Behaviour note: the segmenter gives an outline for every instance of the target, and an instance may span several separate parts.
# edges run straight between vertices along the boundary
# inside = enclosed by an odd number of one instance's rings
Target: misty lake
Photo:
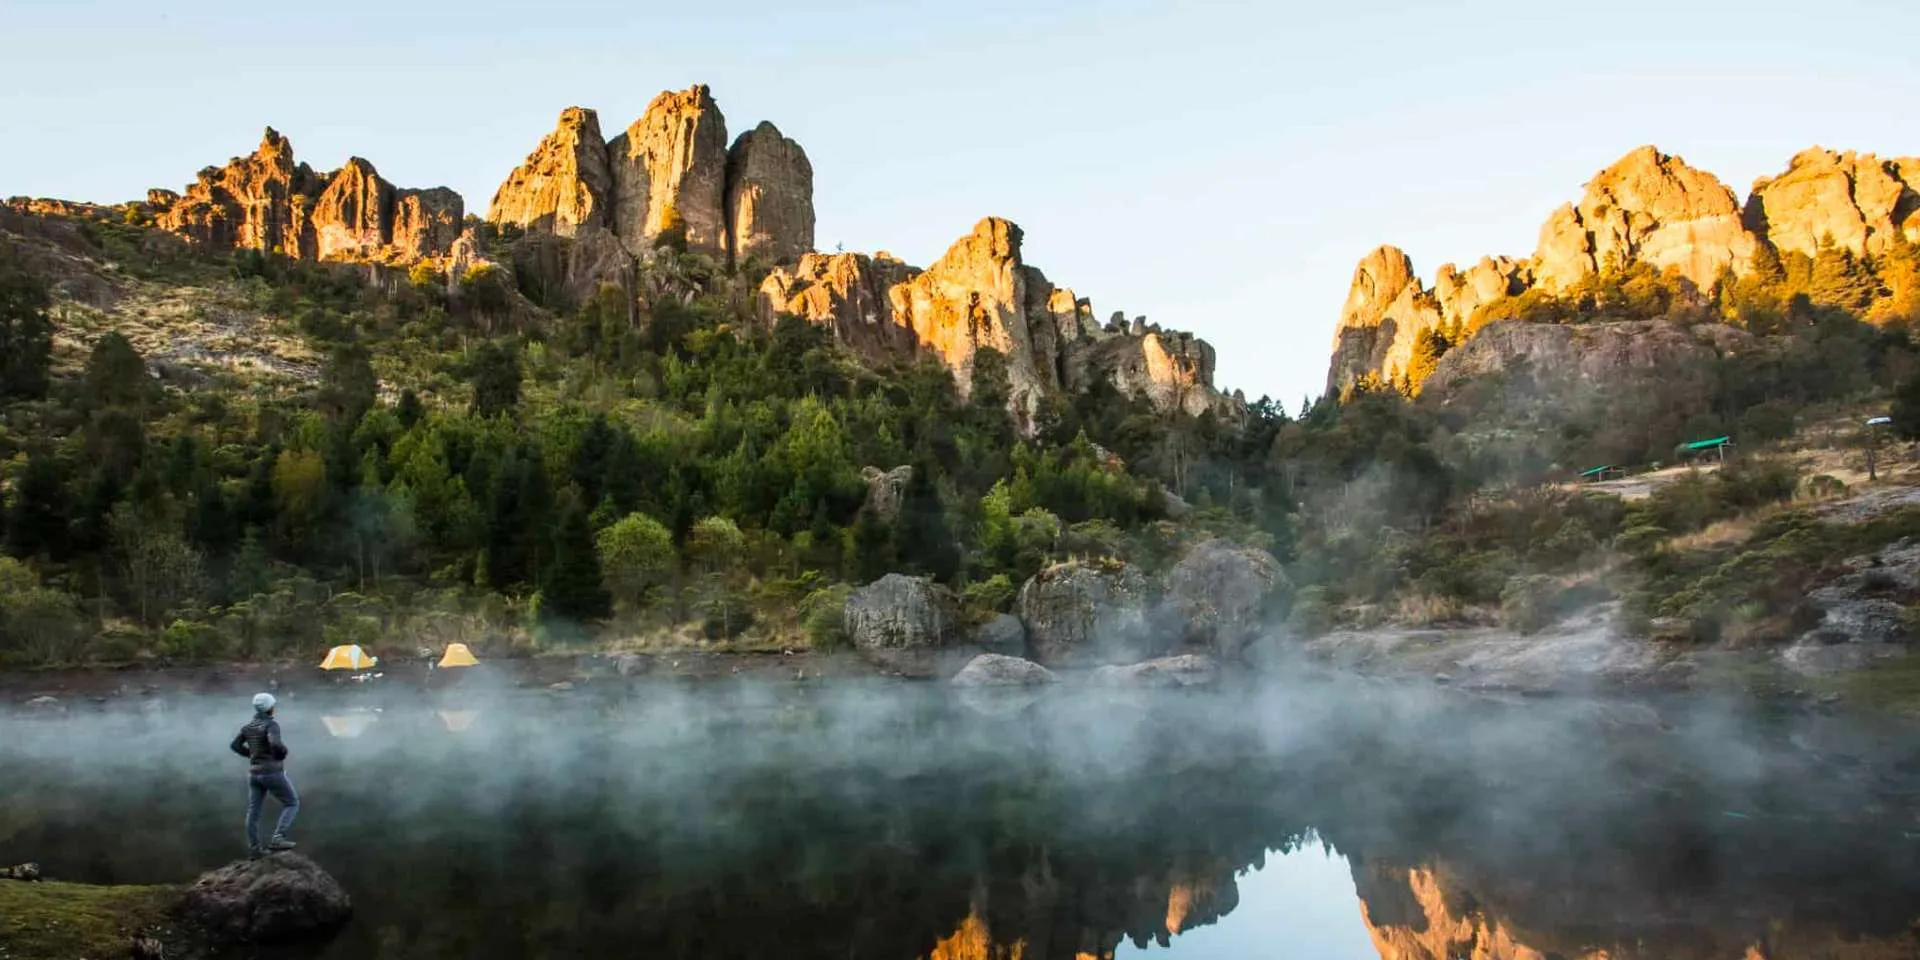
[[[1884,958],[1920,956],[1920,743],[1907,723],[1717,703],[1497,700],[1327,676],[1270,688],[1214,692],[1090,690],[1071,683],[1036,693],[968,693],[934,685],[651,683],[557,695],[469,686],[427,694],[401,685],[286,695],[280,713],[304,807],[294,836],[355,897],[355,919],[330,943],[259,955],[340,958],[741,957],[1009,960],[1097,957],[1481,958]],[[244,696],[178,698],[0,719],[0,864],[35,859],[54,878],[91,882],[182,882],[243,852],[244,766],[225,746],[249,711]]]

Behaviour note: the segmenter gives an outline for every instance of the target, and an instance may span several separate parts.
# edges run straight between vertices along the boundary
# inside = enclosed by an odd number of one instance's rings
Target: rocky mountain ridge
[[[1021,258],[1021,228],[1002,218],[986,217],[930,268],[911,267],[885,254],[816,253],[812,168],[803,147],[766,121],[729,141],[725,118],[706,85],[660,93],[626,130],[608,139],[594,110],[574,105],[499,186],[483,221],[467,216],[460,196],[447,188],[397,189],[361,157],[326,175],[296,161],[289,140],[270,128],[254,153],[205,169],[183,195],[156,189],[136,211],[156,225],[208,250],[254,250],[302,259],[434,266],[454,289],[474,267],[498,267],[532,302],[557,307],[580,304],[610,285],[635,300],[639,275],[667,249],[708,258],[751,277],[772,266],[751,296],[753,318],[766,328],[788,314],[831,330],[839,343],[869,363],[895,363],[932,355],[952,372],[963,395],[971,390],[978,352],[991,348],[1005,357],[1011,410],[1031,424],[1045,397],[1087,391],[1102,381],[1163,411],[1237,416],[1245,401],[1214,389],[1214,349],[1194,336],[1116,315],[1104,325],[1093,322],[1090,302],[1054,285]],[[105,216],[107,208],[17,197],[12,206],[36,216]]]
[[[370,162],[354,156],[338,171],[319,175],[307,164],[295,162],[291,142],[270,127],[253,154],[232,159],[226,166],[204,168],[183,195],[164,190],[149,191],[147,205],[158,226],[211,249],[250,249],[302,259],[409,262],[448,254],[460,232],[464,213],[461,196],[448,188],[401,189],[384,180]]]
[[[1464,330],[1482,305],[1532,290],[1560,294],[1612,265],[1644,264],[1672,273],[1698,293],[1708,291],[1725,275],[1746,276],[1763,249],[1814,255],[1823,240],[1856,256],[1882,254],[1900,239],[1920,243],[1920,158],[1883,159],[1872,155],[1813,148],[1796,155],[1782,174],[1757,180],[1744,203],[1719,179],[1653,147],[1643,145],[1589,180],[1580,202],[1563,205],[1548,217],[1531,258],[1487,257],[1464,271],[1451,264],[1441,265],[1431,286],[1423,284],[1403,250],[1386,244],[1364,256],[1356,268],[1334,341],[1327,388],[1340,392],[1361,379],[1396,380],[1409,370],[1418,340],[1430,330]]]

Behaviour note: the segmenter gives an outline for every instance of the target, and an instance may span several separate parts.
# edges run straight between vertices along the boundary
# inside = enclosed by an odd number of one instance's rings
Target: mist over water
[[[303,806],[295,838],[355,896],[356,918],[332,943],[282,954],[324,957],[523,957],[631,954],[661,957],[1043,958],[1145,954],[1185,957],[1373,955],[1382,930],[1427,937],[1438,901],[1421,884],[1443,887],[1448,914],[1524,930],[1542,952],[1615,948],[1617,956],[1732,956],[1790,933],[1900,942],[1920,912],[1920,755],[1908,725],[1719,703],[1482,700],[1437,690],[1296,673],[1297,680],[1211,692],[1094,690],[1069,684],[1039,692],[974,692],[887,682],[586,684],[567,696],[492,688],[477,682],[429,693],[399,684],[286,695],[279,709]],[[245,696],[168,698],[146,711],[113,705],[61,716],[6,716],[0,751],[0,862],[35,860],[59,880],[179,883],[241,854],[246,765],[225,746],[249,712]]]

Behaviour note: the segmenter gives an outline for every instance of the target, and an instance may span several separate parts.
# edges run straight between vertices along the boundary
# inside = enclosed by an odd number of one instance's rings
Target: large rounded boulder
[[[951,680],[952,685],[964,687],[985,687],[1042,685],[1057,682],[1057,676],[1045,667],[1022,658],[989,653],[976,656]]]
[[[1021,589],[1017,603],[1019,615],[1027,629],[1029,647],[1036,661],[1049,666],[1076,666],[1134,662],[1155,653],[1146,615],[1149,604],[1147,579],[1136,568],[1119,561],[1074,562],[1051,566],[1028,581]]]
[[[1238,658],[1264,628],[1264,615],[1269,597],[1285,580],[1278,561],[1268,552],[1216,539],[1197,544],[1172,568],[1167,577],[1161,618],[1183,630],[1185,642],[1206,648],[1220,658]]]
[[[351,917],[351,900],[338,882],[310,859],[294,853],[279,853],[253,860],[237,861],[202,875],[185,894],[180,909],[181,917],[220,942],[270,942],[306,939],[330,933]]]
[[[986,652],[1012,657],[1024,657],[1027,652],[1027,636],[1025,627],[1017,617],[1009,614],[997,614],[977,626],[970,635],[970,644]]]
[[[875,664],[907,674],[922,675],[937,672],[943,660],[951,655],[961,623],[957,599],[949,589],[924,577],[890,574],[851,593],[844,607],[843,626],[854,647]]]

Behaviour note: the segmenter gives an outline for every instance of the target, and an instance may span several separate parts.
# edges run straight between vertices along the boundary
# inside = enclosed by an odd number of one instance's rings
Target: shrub
[[[846,584],[834,584],[811,593],[800,602],[802,628],[810,650],[829,651],[849,649],[852,644],[844,629],[844,609],[853,588]]]
[[[79,660],[84,652],[81,618],[74,599],[63,591],[43,586],[33,570],[14,558],[0,556],[0,658],[16,659],[25,663],[43,664]]]
[[[986,614],[1005,612],[1011,606],[1018,592],[1010,578],[1004,574],[997,574],[985,580],[970,584],[964,589],[963,600],[970,610]]]
[[[1561,589],[1555,578],[1539,575],[1514,577],[1502,592],[1500,618],[1503,625],[1522,634],[1536,633],[1557,621],[1560,615],[1556,601]]]
[[[224,637],[211,625],[195,621],[176,619],[163,631],[157,650],[163,656],[174,659],[194,662],[219,659],[228,654]]]
[[[1318,586],[1310,586],[1301,589],[1295,596],[1287,621],[1289,628],[1302,637],[1313,637],[1322,635],[1332,630],[1335,624],[1334,610],[1327,598],[1325,588]]]

